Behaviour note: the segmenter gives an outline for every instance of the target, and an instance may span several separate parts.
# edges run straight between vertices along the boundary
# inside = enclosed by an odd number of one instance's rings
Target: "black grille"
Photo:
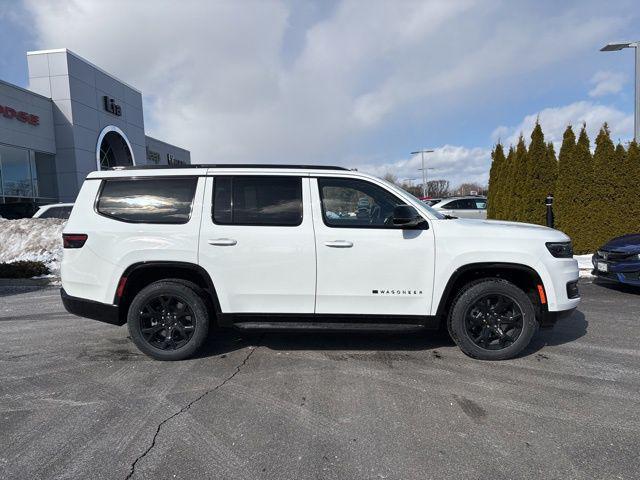
[[[607,261],[613,261],[613,262],[630,260],[637,256],[637,254],[630,254],[626,252],[620,252],[601,250],[596,251],[596,258],[601,259]]]

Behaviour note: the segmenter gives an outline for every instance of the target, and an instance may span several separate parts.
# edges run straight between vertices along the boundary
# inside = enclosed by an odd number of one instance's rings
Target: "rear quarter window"
[[[103,180],[96,207],[97,213],[118,220],[131,223],[183,224],[189,221],[198,178],[196,177],[183,178],[179,177],[126,179],[111,179]]]

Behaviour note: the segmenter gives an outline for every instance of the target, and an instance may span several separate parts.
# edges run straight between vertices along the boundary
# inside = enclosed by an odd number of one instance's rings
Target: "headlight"
[[[573,250],[571,242],[547,242],[546,245],[547,248],[552,255],[557,258],[573,258]]]

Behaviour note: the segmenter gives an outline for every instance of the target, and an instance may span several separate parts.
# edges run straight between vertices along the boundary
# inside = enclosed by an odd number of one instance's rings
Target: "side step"
[[[238,322],[233,324],[234,328],[242,330],[281,331],[295,331],[299,330],[312,331],[336,331],[359,332],[414,332],[426,329],[424,325],[408,324],[362,323],[346,323],[324,322],[250,322]]]

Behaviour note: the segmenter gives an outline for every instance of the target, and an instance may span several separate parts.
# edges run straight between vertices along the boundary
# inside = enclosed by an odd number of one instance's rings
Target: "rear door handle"
[[[237,244],[237,240],[233,239],[225,238],[222,238],[218,239],[209,239],[208,242],[210,245],[219,246],[233,246]]]
[[[325,242],[325,245],[329,247],[336,248],[349,248],[353,247],[353,243],[349,241],[343,240],[336,240],[334,241],[329,241]]]

